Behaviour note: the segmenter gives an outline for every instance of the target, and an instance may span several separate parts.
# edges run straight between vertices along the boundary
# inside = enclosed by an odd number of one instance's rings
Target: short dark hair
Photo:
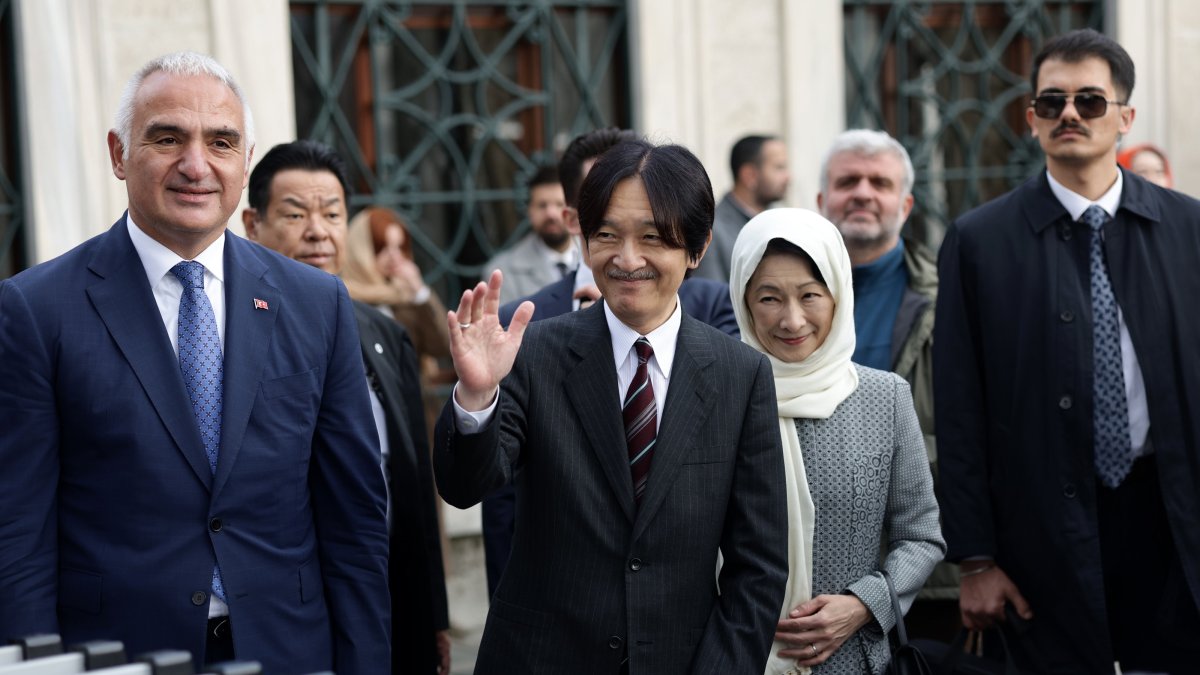
[[[557,167],[549,166],[543,166],[537,170],[527,183],[527,187],[531,192],[533,188],[545,185],[559,185],[560,181]]]
[[[730,165],[733,179],[736,184],[741,167],[748,164],[759,165],[762,159],[762,147],[767,141],[779,140],[776,136],[762,135],[749,135],[740,139],[733,145],[730,156]]]
[[[714,198],[709,178],[700,160],[686,148],[678,145],[656,146],[644,139],[622,142],[601,155],[583,182],[579,196],[579,219],[584,240],[589,241],[600,228],[616,186],[624,179],[639,177],[646,191],[656,226],[666,245],[686,250],[690,260],[696,261],[704,251],[714,221]]]
[[[1121,45],[1111,38],[1090,28],[1072,31],[1056,37],[1045,44],[1033,60],[1030,82],[1034,97],[1038,94],[1038,78],[1041,66],[1047,59],[1055,59],[1070,63],[1077,63],[1089,58],[1095,57],[1106,61],[1110,68],[1112,81],[1119,97],[1128,102],[1133,92],[1135,81],[1135,67],[1131,58]]]
[[[591,131],[575,137],[564,151],[558,165],[558,175],[564,189],[565,200],[568,206],[577,207],[580,188],[583,181],[583,163],[589,159],[601,157],[607,150],[622,142],[636,140],[637,136],[633,131],[609,127]]]
[[[769,241],[759,262],[771,256],[793,256],[805,261],[817,281],[828,289],[828,284],[824,278],[818,266],[812,256],[799,246],[785,239],[775,238]]]
[[[343,188],[347,202],[352,194],[347,175],[346,165],[342,159],[331,147],[315,141],[307,140],[300,140],[276,145],[262,157],[250,175],[248,183],[248,200],[249,206],[261,212],[268,207],[271,196],[271,184],[276,174],[285,170],[328,171],[336,177]]]

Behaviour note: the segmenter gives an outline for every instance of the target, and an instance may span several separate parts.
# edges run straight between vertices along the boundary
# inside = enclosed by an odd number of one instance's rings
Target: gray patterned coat
[[[841,646],[815,673],[881,673],[891,654],[886,635],[896,623],[885,581],[875,573],[881,566],[890,573],[905,612],[945,550],[927,457],[908,384],[897,375],[856,365],[860,384],[838,407],[829,419],[797,419],[797,430],[816,513],[813,549],[813,595],[852,592],[868,607],[874,618]]]

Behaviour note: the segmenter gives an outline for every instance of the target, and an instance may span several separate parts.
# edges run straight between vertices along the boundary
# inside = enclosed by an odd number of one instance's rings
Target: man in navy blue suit
[[[580,233],[577,205],[580,188],[590,169],[604,152],[622,142],[638,139],[632,131],[612,127],[590,131],[575,138],[565,150],[559,164],[559,177],[562,183],[567,205],[563,216],[568,229],[578,241]],[[499,312],[500,322],[507,327],[518,306],[525,301],[533,301],[534,309],[531,322],[551,318],[585,307],[601,297],[587,264],[581,264],[578,269],[535,293],[502,306]],[[494,594],[511,551],[515,510],[515,495],[512,485],[508,484],[482,501],[482,524],[484,537],[486,569],[490,595]],[[678,296],[685,313],[736,338],[740,336],[727,283],[695,277],[689,275],[679,287]]]
[[[5,477],[0,509],[0,638],[56,631],[69,643],[100,638],[121,639],[130,653],[162,648],[187,648],[203,663],[234,658],[259,661],[267,672],[385,672],[390,661],[384,483],[352,306],[338,279],[225,232],[245,185],[254,145],[252,119],[242,91],[222,66],[204,55],[180,52],[150,61],[127,84],[108,142],[112,171],[127,186],[128,210],[110,229],[64,255],[0,283],[0,463]]]

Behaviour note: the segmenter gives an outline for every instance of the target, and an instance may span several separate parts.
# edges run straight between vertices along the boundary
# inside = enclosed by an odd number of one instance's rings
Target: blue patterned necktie
[[[203,285],[204,269],[203,264],[193,261],[181,261],[170,270],[181,282],[183,291],[180,301],[178,331],[178,347],[181,372],[191,401],[211,471],[215,474],[221,437],[223,378],[223,356],[214,312]],[[225,594],[219,568],[214,566],[212,584],[213,593],[224,602]]]
[[[623,420],[625,425],[628,455],[634,489],[635,501],[639,504],[646,487],[656,439],[657,415],[656,403],[653,388],[648,371],[648,360],[653,354],[652,348],[646,337],[640,337],[634,344],[638,359],[638,364],[623,403]]]
[[[1091,229],[1090,258],[1090,278],[1093,321],[1093,349],[1094,367],[1093,394],[1094,460],[1098,476],[1104,485],[1111,488],[1118,486],[1130,472],[1133,462],[1125,387],[1123,376],[1118,311],[1105,260],[1102,229],[1109,217],[1100,206],[1092,205],[1082,214],[1081,221]]]

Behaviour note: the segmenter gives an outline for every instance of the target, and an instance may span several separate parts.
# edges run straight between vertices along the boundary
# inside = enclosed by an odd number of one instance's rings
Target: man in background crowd
[[[406,330],[399,323],[368,304],[352,301],[359,334],[359,341],[388,488],[389,562],[389,587],[391,592],[393,673],[420,675],[449,672],[450,654],[449,624],[440,535],[416,352]],[[241,214],[248,238],[286,256],[337,276],[344,261],[350,188],[343,160],[329,147],[313,141],[298,141],[275,146],[260,159],[249,179],[248,195],[249,207]]]
[[[853,362],[899,374],[909,382],[935,480],[937,476],[932,370],[933,331],[938,275],[934,255],[923,245],[900,235],[914,204],[912,190],[916,174],[907,151],[896,139],[881,131],[854,129],[839,134],[827,151],[821,167],[821,188],[816,201],[822,214],[837,226],[844,239],[853,268],[856,346]],[[909,632],[915,636],[951,640],[959,627],[957,566],[939,562],[909,613]]]
[[[514,245],[493,257],[483,268],[486,277],[496,268],[504,273],[505,285],[501,301],[506,302],[529,295],[574,271],[579,266],[579,248],[564,221],[565,197],[557,170],[553,167],[544,167],[537,172],[528,184],[529,193],[527,211],[531,231]]]
[[[751,218],[785,197],[790,180],[786,146],[782,140],[773,136],[752,135],[740,138],[731,149],[730,164],[734,183],[732,189],[717,204],[713,229],[713,242],[707,255],[695,272],[696,276],[715,280],[728,284],[733,246],[741,229]]]

